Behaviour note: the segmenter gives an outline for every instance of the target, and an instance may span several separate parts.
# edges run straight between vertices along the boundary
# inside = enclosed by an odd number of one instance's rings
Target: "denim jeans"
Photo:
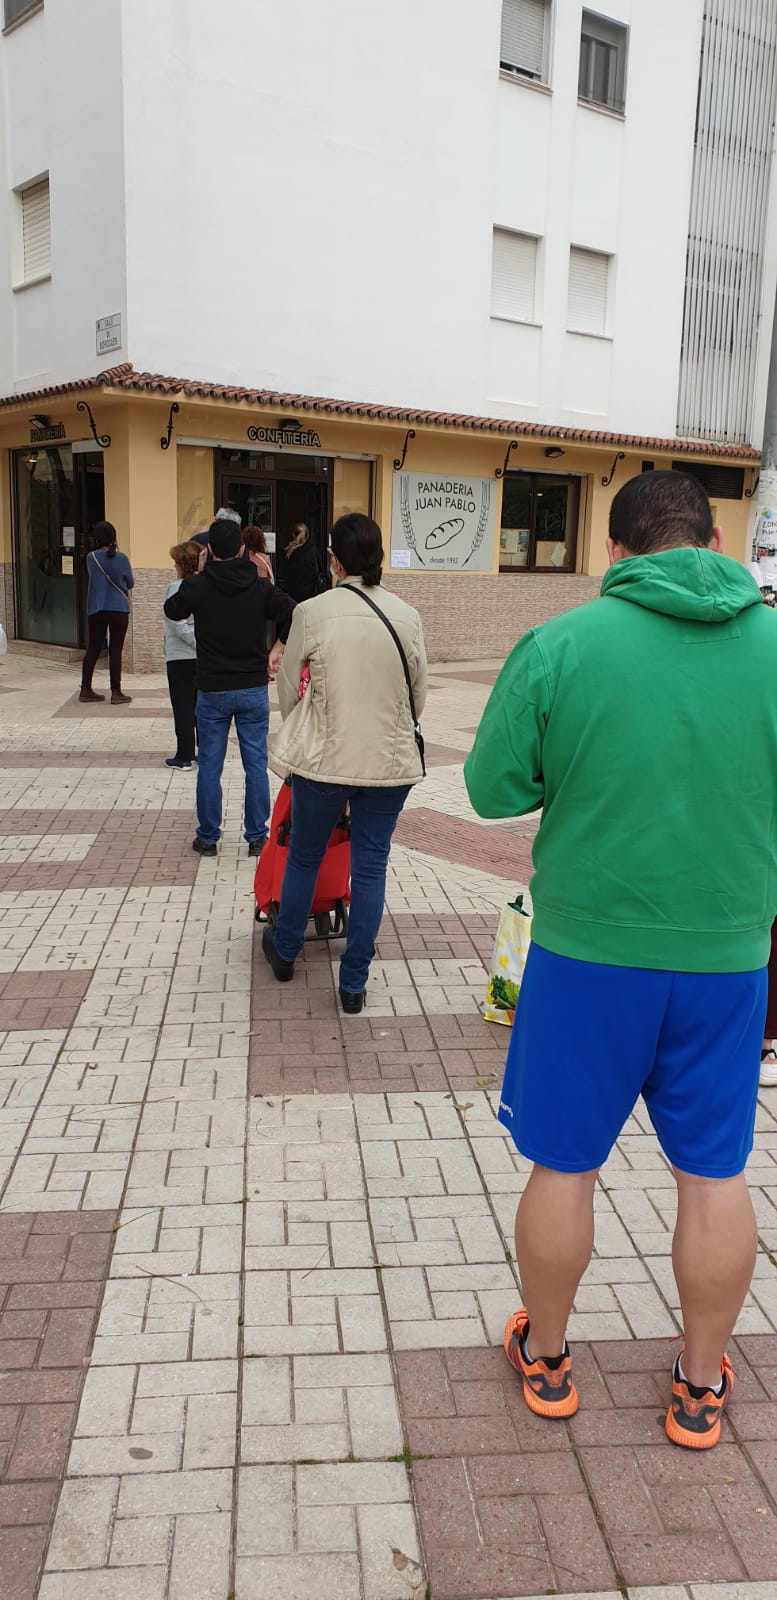
[[[294,775],[292,782],[292,822],[288,858],[284,877],[279,917],[273,941],[281,960],[292,962],[301,951],[318,873],[332,833],[347,802],[351,808],[351,905],[347,945],[340,964],[340,987],[346,992],[358,994],[364,990],[384,909],[386,874],[392,835],[411,786],[386,787],[357,787],[316,782]]]
[[[248,842],[267,837],[270,808],[270,794],[267,767],[267,740],[269,721],[268,690],[266,686],[218,692],[197,692],[196,719],[199,749],[196,800],[198,820],[197,837],[206,843],[216,843],[221,836],[222,806],[221,779],[231,723],[234,719],[245,777],[244,836]]]

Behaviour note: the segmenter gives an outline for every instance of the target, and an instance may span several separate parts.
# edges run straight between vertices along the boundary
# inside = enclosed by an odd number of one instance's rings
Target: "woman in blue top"
[[[83,662],[80,702],[104,701],[105,696],[92,690],[92,675],[100,653],[108,636],[111,705],[129,705],[131,697],[122,693],[121,684],[122,650],[128,627],[130,607],[129,592],[134,586],[132,570],[127,557],[117,550],[116,530],[109,522],[97,522],[94,532],[94,549],[87,555],[88,586],[87,607],[88,645]]]

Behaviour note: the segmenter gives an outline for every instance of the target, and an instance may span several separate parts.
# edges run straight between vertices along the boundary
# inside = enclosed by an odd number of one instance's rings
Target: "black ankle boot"
[[[340,1000],[343,1012],[349,1015],[357,1015],[362,1011],[366,1003],[366,989],[358,993],[347,992],[340,988],[339,993]]]
[[[274,928],[269,924],[263,929],[262,940],[262,948],[266,959],[270,965],[277,982],[290,982],[294,976],[294,963],[283,961],[279,956],[276,950],[274,940]]]

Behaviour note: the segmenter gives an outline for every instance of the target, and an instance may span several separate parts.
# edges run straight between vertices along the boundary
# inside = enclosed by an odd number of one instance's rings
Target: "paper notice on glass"
[[[72,555],[63,554],[61,558],[61,571],[63,576],[72,576],[74,573],[74,559]]]
[[[566,561],[566,545],[558,542],[555,546],[550,558],[551,563],[555,568],[559,568],[565,565]]]
[[[506,554],[517,554],[519,547],[519,530],[507,529],[502,529],[500,533],[500,548]]]
[[[62,531],[62,544],[66,550],[72,550],[75,546],[75,526],[63,526]]]
[[[272,554],[276,553],[276,532],[271,530],[266,529],[264,532],[265,550],[267,554]]]
[[[411,554],[410,550],[395,549],[391,553],[391,565],[392,569],[402,569],[411,567]]]

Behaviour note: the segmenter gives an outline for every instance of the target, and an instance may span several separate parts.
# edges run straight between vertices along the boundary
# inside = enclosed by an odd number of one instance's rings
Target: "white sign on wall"
[[[451,571],[490,571],[493,566],[495,531],[496,485],[493,479],[426,473],[399,473],[394,476],[393,487],[391,567]]]
[[[115,352],[121,349],[121,313],[96,320],[96,352],[98,356]]]

